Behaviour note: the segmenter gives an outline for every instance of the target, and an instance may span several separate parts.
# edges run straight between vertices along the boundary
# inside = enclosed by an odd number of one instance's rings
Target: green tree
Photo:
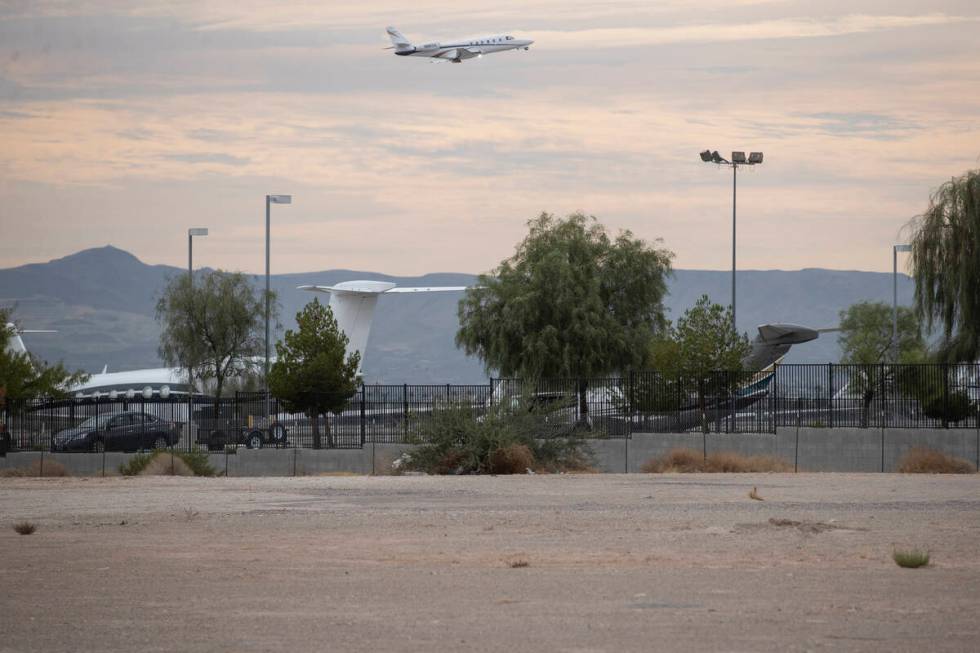
[[[490,273],[480,276],[477,285],[467,290],[458,307],[460,326],[455,342],[469,354],[477,354],[488,368],[506,376],[518,376],[530,381],[551,377],[572,377],[580,379],[578,390],[581,415],[586,418],[589,409],[586,401],[587,377],[620,372],[639,365],[650,335],[666,326],[663,303],[673,254],[665,249],[652,247],[625,230],[613,239],[592,215],[574,214],[563,219],[545,213],[528,222],[529,232],[512,255]]]
[[[882,302],[865,302],[854,304],[840,312],[838,343],[841,349],[840,363],[851,365],[850,385],[862,396],[862,426],[868,426],[870,408],[872,403],[884,384],[891,382],[895,371],[893,367],[885,367],[880,364],[891,359],[893,319],[892,307]],[[899,307],[897,314],[897,363],[919,363],[926,359],[926,347],[919,321],[914,310],[907,307]]]
[[[331,309],[315,299],[296,315],[297,331],[287,330],[282,341],[276,344],[277,360],[270,371],[269,382],[270,390],[283,404],[287,411],[307,413],[311,421],[315,448],[320,448],[319,416],[331,412],[340,413],[357,390],[357,373],[361,356],[356,352],[346,355],[348,338],[339,328]],[[334,446],[328,418],[325,422],[328,447]]]
[[[7,412],[19,409],[32,400],[48,398],[54,399],[67,398],[71,387],[87,380],[89,376],[82,371],[70,372],[60,363],[51,365],[24,351],[19,351],[12,347],[12,341],[16,334],[14,326],[10,321],[10,309],[0,308],[0,408]]]
[[[637,389],[636,404],[642,411],[657,411],[678,409],[690,393],[697,392],[699,405],[704,407],[706,394],[728,394],[736,388],[742,377],[743,361],[752,349],[747,337],[733,329],[731,309],[712,302],[707,295],[702,295],[695,304],[678,319],[676,327],[669,326],[651,339],[646,350],[644,367],[657,373],[657,378],[643,378]]]
[[[927,210],[909,223],[912,250],[911,265],[915,282],[915,306],[930,332],[936,321],[942,325],[943,340],[937,355],[947,362],[974,361],[980,358],[980,235],[980,170],[973,170],[944,184],[932,194]]]
[[[157,303],[156,315],[162,326],[159,354],[167,364],[191,370],[191,377],[213,382],[215,396],[221,396],[227,380],[248,375],[264,352],[264,294],[255,289],[243,273],[216,270],[196,274],[192,285],[187,275],[180,274],[169,281]],[[276,301],[272,297],[273,314],[270,318],[274,325],[277,320]]]

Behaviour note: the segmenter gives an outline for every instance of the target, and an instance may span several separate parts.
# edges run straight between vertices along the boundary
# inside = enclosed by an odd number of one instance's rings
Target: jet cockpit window
[[[508,36],[507,35],[506,40],[514,40],[514,37],[512,36]]]

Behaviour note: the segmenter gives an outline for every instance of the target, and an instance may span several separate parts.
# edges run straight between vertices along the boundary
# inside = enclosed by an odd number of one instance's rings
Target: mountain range
[[[63,361],[71,369],[120,371],[162,366],[157,350],[160,328],[154,316],[156,302],[168,278],[187,271],[173,266],[145,264],[130,253],[111,246],[89,249],[55,260],[0,270],[0,305],[14,308],[14,317],[22,329],[57,329],[55,334],[25,334],[27,348],[47,361]],[[368,383],[485,383],[487,375],[480,361],[455,348],[458,293],[387,295],[379,301],[362,368]],[[862,300],[892,302],[892,274],[805,268],[797,271],[747,270],[738,272],[737,326],[754,338],[756,326],[765,323],[786,322],[821,328],[836,326],[841,309]],[[476,275],[457,273],[434,273],[416,277],[398,277],[372,272],[345,270],[328,270],[308,273],[273,275],[270,283],[280,296],[282,328],[295,328],[295,315],[313,295],[295,288],[301,284],[327,285],[355,279],[385,280],[404,286],[473,285]],[[675,320],[704,293],[722,305],[729,303],[731,275],[726,271],[675,270],[666,302],[670,318]],[[818,340],[792,349],[786,362],[829,362],[838,360],[839,350],[834,334],[826,334]],[[911,304],[914,287],[907,275],[898,275],[899,303]]]

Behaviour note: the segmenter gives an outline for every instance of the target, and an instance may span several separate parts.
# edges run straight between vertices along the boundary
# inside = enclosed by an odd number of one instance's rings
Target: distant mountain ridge
[[[154,317],[156,300],[167,279],[186,270],[167,265],[148,265],[124,250],[108,246],[86,250],[48,262],[0,270],[0,305],[15,305],[15,317],[24,328],[57,329],[57,334],[26,335],[27,346],[45,360],[62,360],[70,367],[100,372],[104,365],[115,371],[163,365],[157,354],[159,327]],[[466,356],[453,345],[458,324],[456,308],[461,293],[438,293],[419,295],[391,295],[380,299],[365,357],[364,370],[367,383],[454,383],[485,382],[486,375],[478,359]],[[806,269],[797,271],[757,270],[738,271],[737,324],[753,338],[757,324],[786,322],[815,327],[836,327],[839,310],[861,300],[892,302],[892,275],[887,273]],[[294,315],[315,295],[295,288],[302,283],[326,285],[354,279],[384,280],[407,286],[470,285],[475,282],[475,274],[436,273],[415,277],[401,277],[365,271],[328,270],[308,273],[273,275],[270,280],[282,303],[281,319],[285,328],[295,328]],[[677,270],[670,284],[669,317],[675,320],[704,293],[723,305],[729,303],[731,272],[717,271]],[[789,362],[829,362],[839,358],[835,335],[831,334],[791,350]],[[914,286],[908,276],[899,275],[899,303],[910,304]]]

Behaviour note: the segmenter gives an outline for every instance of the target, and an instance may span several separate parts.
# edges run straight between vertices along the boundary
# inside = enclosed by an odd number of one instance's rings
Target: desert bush
[[[928,550],[913,549],[904,550],[896,549],[893,552],[893,559],[899,567],[908,568],[918,568],[929,564],[930,556]]]
[[[581,432],[573,428],[564,430],[561,435],[555,435],[554,425],[549,420],[549,411],[538,408],[532,411],[510,406],[496,406],[479,416],[470,405],[463,404],[448,404],[437,408],[420,423],[419,434],[412,439],[420,446],[404,460],[404,467],[433,474],[523,473],[528,469],[555,472],[584,469],[592,462]]]
[[[14,525],[14,530],[19,534],[24,535],[28,535],[33,534],[36,530],[35,524],[26,521],[22,521]]]
[[[120,465],[119,470],[120,474],[127,476],[144,475],[164,475],[197,476],[215,476],[216,472],[210,464],[207,454],[203,451],[195,448],[188,452],[180,451],[173,451],[173,464],[170,451],[158,451],[134,454],[128,462]]]
[[[41,460],[35,460],[27,467],[0,469],[0,477],[41,477],[66,477],[71,475],[65,466],[59,462],[49,459],[45,459],[42,466]]]
[[[922,447],[917,447],[908,451],[899,462],[898,471],[902,473],[964,474],[968,474],[977,472],[975,465],[966,460],[958,457],[950,456],[939,451]]]
[[[701,451],[687,448],[674,448],[661,458],[653,457],[641,466],[641,471],[648,473],[740,473],[783,472],[790,471],[793,466],[778,457],[761,455],[755,456],[746,456],[732,452],[714,452],[705,457]]]
[[[152,457],[139,473],[140,476],[165,476],[169,475],[180,476],[193,476],[194,474],[190,468],[181,458],[176,455],[172,457],[168,454],[162,454],[158,453]]]

